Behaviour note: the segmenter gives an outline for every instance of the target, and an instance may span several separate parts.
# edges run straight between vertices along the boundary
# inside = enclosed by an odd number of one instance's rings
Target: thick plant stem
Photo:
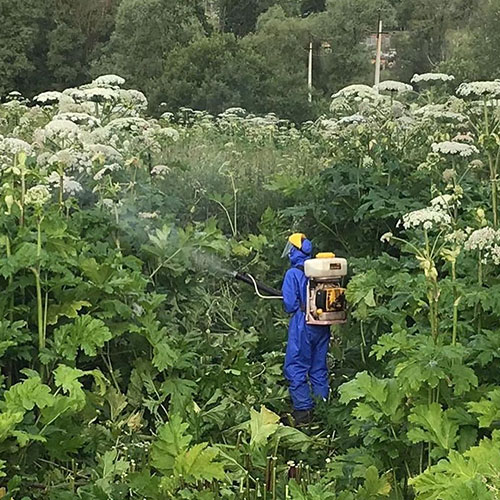
[[[475,317],[477,325],[477,333],[481,333],[482,323],[482,310],[481,305],[479,302],[476,306]],[[478,283],[479,287],[482,287],[483,283],[483,275],[482,260],[482,256],[481,251],[479,251],[478,268]]]
[[[38,264],[36,268],[32,268],[32,271],[35,277],[36,296],[37,304],[37,317],[38,339],[38,343],[39,353],[45,348],[46,340],[44,322],[44,311],[42,293],[40,274],[40,261],[42,245],[41,236],[41,226],[42,218],[39,218],[37,224],[37,256]]]
[[[456,261],[452,261],[451,265],[452,267],[452,271],[453,293],[453,301],[454,299],[453,308],[453,318],[452,339],[452,345],[455,346],[457,339],[458,315],[458,296],[456,284]]]
[[[8,259],[12,256],[11,250],[11,246],[10,239],[8,235],[7,234],[5,238],[6,250],[6,255]],[[14,297],[14,296],[13,292],[11,292],[10,300],[9,315],[9,319],[12,323],[13,319]],[[13,282],[13,278],[12,273],[9,277],[8,283],[9,285],[9,289],[11,289]]]
[[[25,198],[26,188],[25,175],[24,164],[21,169],[21,191],[20,210],[21,214],[20,215],[20,226],[23,227],[24,225],[24,214]]]
[[[38,270],[33,269],[33,271],[35,278],[36,291],[37,305],[37,316],[39,344],[39,351],[45,348],[45,339],[43,323],[43,303],[42,296],[40,275]]]
[[[498,204],[497,181],[497,164],[498,160],[494,160],[491,154],[492,153],[488,153],[488,158],[490,173],[491,191],[491,195],[493,218],[493,225],[494,229],[497,229],[498,223],[498,210],[497,206]]]

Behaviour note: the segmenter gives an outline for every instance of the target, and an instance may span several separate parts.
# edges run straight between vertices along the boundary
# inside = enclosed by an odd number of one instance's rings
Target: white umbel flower
[[[86,100],[93,102],[99,103],[114,102],[119,99],[119,94],[117,90],[111,88],[103,87],[98,87],[94,88],[87,88],[83,90]]]
[[[148,101],[145,95],[141,92],[132,88],[127,90],[120,90],[119,97],[120,95],[120,100],[125,106],[133,108],[138,111],[145,111],[148,106]]]
[[[110,164],[106,165],[95,174],[93,178],[97,181],[102,180],[103,176],[114,171],[121,169],[120,165],[116,163],[112,164]]]
[[[332,99],[342,98],[340,97],[347,98],[357,97],[364,98],[372,98],[374,99],[379,98],[377,92],[371,87],[367,85],[361,85],[357,84],[355,85],[351,85],[344,88],[332,95]]]
[[[55,91],[47,91],[49,92],[44,92],[34,97],[33,99],[36,103],[44,105],[53,105],[58,103],[63,95],[61,92]]]
[[[159,178],[163,178],[168,174],[170,170],[168,166],[164,165],[157,165],[151,169],[151,174]]]
[[[426,230],[429,230],[436,226],[448,225],[451,223],[451,219],[450,215],[440,209],[432,208],[425,208],[423,209],[417,210],[404,215],[402,219],[402,224],[405,229],[418,228],[422,228]]]
[[[381,236],[380,241],[383,243],[389,243],[393,237],[393,233],[391,232],[386,232]]]
[[[63,113],[60,113],[54,118],[60,120],[65,120],[70,121],[80,126],[87,126],[91,128],[100,126],[100,120],[93,116],[86,113],[76,112],[67,112]]]
[[[486,227],[474,231],[471,233],[464,246],[465,250],[469,251],[473,251],[478,250],[482,251],[490,249],[492,246],[500,241],[500,231],[494,229],[490,227]]]
[[[47,186],[42,185],[38,185],[28,189],[25,195],[24,201],[26,205],[31,205],[40,208],[50,200],[51,196],[50,192]]]
[[[402,93],[409,92],[413,91],[413,87],[411,85],[401,82],[393,80],[386,80],[373,87],[377,91],[382,91],[394,93]]]
[[[125,79],[117,75],[111,74],[107,74],[109,75],[104,75],[100,76],[93,81],[92,85],[96,87],[115,87],[119,88],[125,83]]]
[[[443,73],[424,73],[422,74],[416,74],[412,77],[411,81],[412,83],[429,82],[449,82],[455,80],[455,76]]]
[[[337,125],[343,125],[358,124],[362,123],[366,121],[365,117],[359,114],[352,114],[354,115],[346,116],[344,117],[339,120],[338,119]]]
[[[79,138],[80,130],[77,124],[73,123],[72,121],[61,119],[57,119],[57,115],[55,119],[48,123],[43,129],[42,134],[44,139],[58,140],[65,140],[74,141]]]
[[[437,104],[430,104],[422,107],[414,111],[414,115],[433,120],[453,121],[458,122],[463,122],[467,120],[466,116],[460,113],[448,110],[445,105]]]
[[[433,153],[439,153],[445,155],[457,155],[466,158],[479,153],[478,149],[474,145],[466,144],[461,143],[452,141],[443,141],[445,142],[435,143],[431,145]]]
[[[69,196],[75,196],[83,191],[82,185],[72,177],[70,176],[63,175],[63,181],[62,185],[63,189],[63,193]],[[60,176],[57,172],[53,172],[47,177],[47,182],[54,187],[60,186]]]
[[[451,208],[455,206],[460,206],[460,201],[455,196],[448,194],[444,194],[436,197],[432,199],[430,203],[432,207],[440,210],[446,210]]]
[[[157,219],[159,216],[158,212],[140,212],[138,215],[140,219],[146,220]]]
[[[20,139],[16,138],[7,137],[0,141],[0,151],[6,154],[12,155],[16,155],[22,152],[26,153],[29,156],[32,152],[32,148],[30,144]]]
[[[462,83],[457,90],[457,95],[461,97],[483,97],[496,98],[500,97],[500,81],[479,81],[475,82],[467,83]]]

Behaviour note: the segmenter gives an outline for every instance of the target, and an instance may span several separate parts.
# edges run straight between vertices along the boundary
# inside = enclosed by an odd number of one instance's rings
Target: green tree
[[[265,80],[265,67],[262,58],[249,48],[243,46],[233,34],[215,34],[210,37],[196,39],[189,45],[171,53],[166,61],[166,67],[155,101],[163,100],[172,110],[181,106],[190,106],[196,109],[202,109],[217,113],[232,106],[239,106],[256,111],[262,111],[262,96],[267,92]]]
[[[54,16],[57,25],[48,33],[48,68],[52,73],[54,82],[57,87],[62,87],[81,84],[89,78],[90,64],[103,43],[109,40],[114,24],[114,19],[120,0],[54,0]]]
[[[138,87],[150,94],[158,93],[158,81],[162,76],[166,67],[165,63],[170,52],[188,44],[195,38],[204,34],[203,19],[204,13],[199,2],[195,0],[188,0],[181,2],[174,0],[122,0],[116,16],[116,26],[110,41],[105,48],[103,55],[94,66],[94,73],[115,72],[128,79],[130,84]]]
[[[477,0],[441,0],[437,2],[433,0],[401,0],[397,7],[399,25],[405,30],[395,37],[399,63],[399,77],[404,80],[410,79],[414,73],[420,73],[433,70],[449,57],[448,35],[452,30],[456,30],[467,25],[477,9]]]
[[[500,40],[499,28],[500,24],[500,0],[480,0],[478,7],[470,17],[470,21],[466,25],[466,29],[456,30],[449,33],[447,38],[449,57],[442,63],[441,68],[452,73],[460,80],[488,80],[500,77],[500,64],[497,53]]]
[[[29,94],[45,86],[48,82],[45,76],[47,73],[45,48],[47,44],[47,33],[52,26],[50,14],[50,7],[47,3],[34,0],[20,0],[16,2],[9,0],[0,0],[0,17],[2,21],[2,28],[0,32],[0,92],[3,94],[9,91],[16,90]]]
[[[254,31],[257,23],[258,17],[269,9],[274,6],[279,6],[289,15],[299,15],[301,12],[302,4],[301,0],[218,0],[218,6],[221,23],[221,27],[224,31],[231,32],[241,37],[246,35]]]
[[[255,34],[248,35],[243,41],[244,45],[257,53],[264,59],[268,74],[267,92],[263,97],[262,106],[269,111],[276,112],[279,116],[297,121],[308,119],[314,116],[313,109],[308,102],[307,73],[308,47],[311,36],[309,18],[305,19],[287,16],[284,10],[278,6],[274,6],[259,18]]]

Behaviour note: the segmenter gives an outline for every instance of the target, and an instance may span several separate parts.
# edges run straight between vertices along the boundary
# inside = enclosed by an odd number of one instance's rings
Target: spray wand
[[[283,299],[282,294],[280,290],[276,289],[265,284],[255,279],[251,274],[234,271],[231,274],[233,278],[248,284],[254,288],[256,294],[259,298],[266,299]]]

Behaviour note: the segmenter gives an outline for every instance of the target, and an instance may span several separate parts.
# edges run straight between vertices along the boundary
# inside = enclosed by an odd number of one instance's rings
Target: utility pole
[[[312,103],[313,81],[313,43],[314,42],[310,41],[309,48],[309,54],[308,75],[308,87],[309,91],[308,96],[308,103]]]
[[[379,13],[378,29],[377,34],[377,49],[376,53],[375,74],[375,85],[378,85],[380,82],[381,64],[382,42],[383,30],[383,25],[382,20]]]

